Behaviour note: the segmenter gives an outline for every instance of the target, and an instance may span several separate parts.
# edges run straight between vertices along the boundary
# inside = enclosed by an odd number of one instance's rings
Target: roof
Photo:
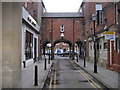
[[[74,12],[72,13],[44,13],[42,17],[46,17],[47,18],[48,17],[49,18],[53,17],[51,18],[61,18],[59,17],[66,18],[71,18],[69,17],[74,18],[72,17],[79,18],[84,16],[80,13],[78,12]]]

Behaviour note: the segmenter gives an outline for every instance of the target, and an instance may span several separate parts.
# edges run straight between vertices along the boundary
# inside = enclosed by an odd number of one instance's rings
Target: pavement
[[[120,89],[119,85],[120,87],[119,81],[120,83],[120,73],[113,71],[109,70],[102,66],[98,66],[97,68],[98,72],[96,73],[94,73],[93,69],[94,71],[94,63],[88,62],[86,59],[86,67],[84,67],[84,59],[80,58],[79,59],[78,63],[77,60],[72,60],[81,67],[87,72],[97,79],[99,81],[108,88],[119,88]]]
[[[44,70],[44,62],[45,64],[44,60],[45,62],[44,57],[43,59],[34,63],[23,69],[22,68],[21,75],[21,82],[19,88],[43,88],[45,81],[47,77],[49,71],[52,64],[52,60],[49,65],[48,63],[48,57],[47,60],[47,68],[48,69]],[[35,71],[35,65],[39,66],[38,67],[38,86],[34,86],[34,77],[35,73],[34,75]]]

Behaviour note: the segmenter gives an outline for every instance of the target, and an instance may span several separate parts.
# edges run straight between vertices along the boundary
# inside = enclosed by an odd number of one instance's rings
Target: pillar
[[[72,60],[74,60],[74,55],[75,57],[74,52],[74,45],[73,43],[72,50]]]
[[[54,45],[52,45],[51,48],[51,60],[54,60]]]
[[[22,4],[20,2],[16,3],[18,2],[6,2],[2,3],[2,20],[3,18],[2,25],[2,88],[17,88],[19,86],[20,80],[21,63],[21,54],[22,40],[20,39],[22,39],[21,35],[22,37]]]

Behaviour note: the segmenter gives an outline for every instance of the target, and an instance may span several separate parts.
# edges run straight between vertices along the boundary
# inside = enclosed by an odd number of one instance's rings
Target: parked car
[[[57,55],[61,55],[63,53],[63,49],[58,49],[57,51]]]

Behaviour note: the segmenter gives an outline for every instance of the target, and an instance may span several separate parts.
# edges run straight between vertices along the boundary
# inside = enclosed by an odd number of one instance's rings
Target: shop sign
[[[115,39],[115,32],[111,31],[106,31],[103,33],[105,37],[105,39],[110,40]]]

